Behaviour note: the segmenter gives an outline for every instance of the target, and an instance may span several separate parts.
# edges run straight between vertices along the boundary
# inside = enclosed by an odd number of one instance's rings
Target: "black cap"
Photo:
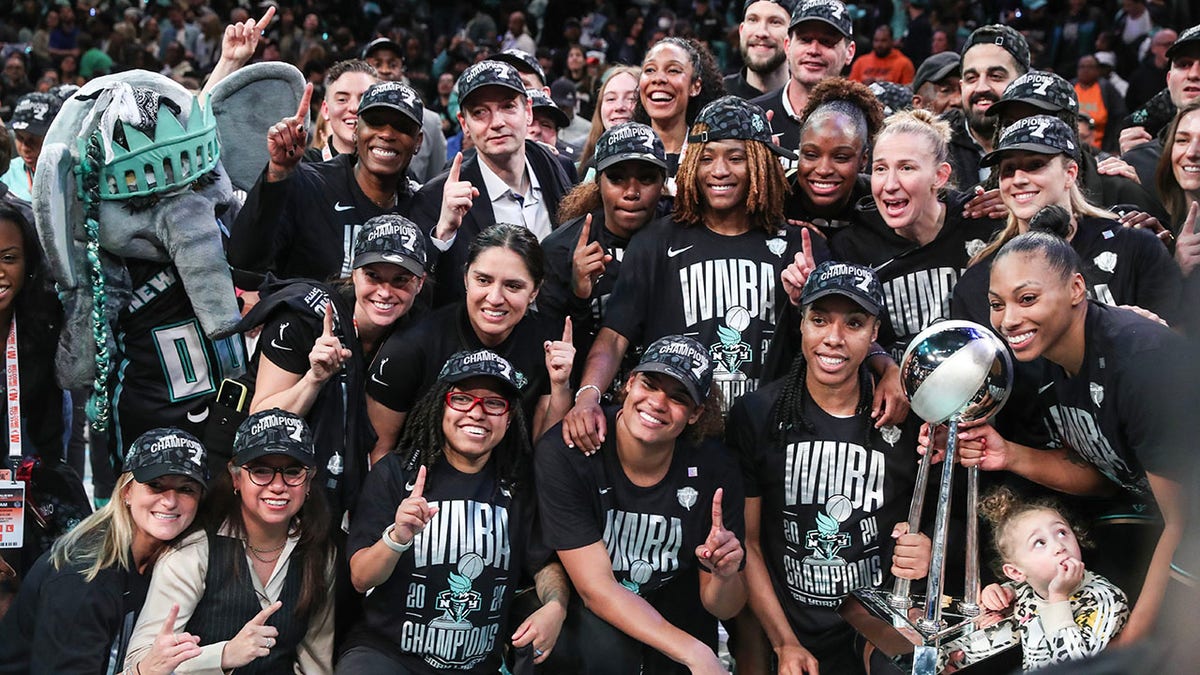
[[[537,76],[544,86],[546,83],[546,77],[545,72],[536,58],[523,50],[511,48],[491,56],[490,59],[505,62],[513,66],[520,72],[533,74]]]
[[[62,101],[59,97],[49,93],[34,92],[25,95],[18,99],[8,126],[15,131],[25,131],[36,136],[46,136],[51,124],[61,108]]]
[[[361,117],[366,112],[377,109],[387,109],[399,112],[420,126],[423,122],[424,106],[417,92],[404,83],[392,81],[374,83],[365,90],[357,110],[357,115]]]
[[[982,44],[993,44],[1001,47],[1006,51],[1011,54],[1023,71],[1027,71],[1030,66],[1030,49],[1027,41],[1021,33],[1009,26],[1001,24],[989,24],[976,29],[970,34],[961,51],[963,57],[974,46]]]
[[[792,160],[796,159],[796,154],[775,144],[772,137],[772,130],[764,112],[759,106],[736,96],[726,95],[711,102],[702,109],[693,124],[693,129],[702,124],[707,125],[707,130],[700,132],[693,132],[687,139],[689,143],[704,142],[729,139],[758,141],[766,145],[772,152]]]
[[[1062,111],[1068,111],[1073,114],[1078,114],[1079,106],[1076,92],[1070,83],[1057,74],[1039,71],[1030,71],[1014,80],[1007,86],[1001,98],[988,109],[985,114],[1003,116],[1004,110],[1010,107],[1012,103],[1026,103],[1047,112],[1054,113]]]
[[[593,158],[597,172],[602,172],[609,167],[622,161],[633,160],[644,161],[666,170],[667,166],[664,144],[652,128],[647,125],[631,121],[615,125],[601,134],[595,146]]]
[[[551,85],[551,92],[550,96],[555,104],[561,107],[575,109],[577,98],[577,91],[575,83],[564,77],[554,81]]]
[[[880,282],[873,268],[855,264],[828,261],[821,264],[811,272],[802,291],[800,302],[804,307],[823,297],[834,294],[845,296],[852,300],[873,316],[878,316],[885,306],[885,300]]]
[[[713,378],[713,369],[711,359],[706,348],[695,339],[681,335],[669,335],[654,341],[644,352],[633,372],[653,372],[662,373],[672,377],[683,385],[697,405],[702,405],[707,398]]]
[[[784,9],[790,16],[796,7],[796,0],[745,0],[743,4],[743,18],[746,10],[755,3],[763,1],[778,5]]]
[[[558,128],[562,128],[568,126],[570,122],[566,115],[553,100],[540,89],[527,89],[526,94],[531,102],[532,108],[535,114],[540,111],[551,116]]]
[[[891,82],[883,81],[870,83],[869,88],[883,106],[885,116],[904,110],[912,109],[913,105],[913,91],[906,86]]]
[[[524,96],[526,90],[516,68],[505,62],[488,59],[474,64],[467,68],[460,76],[456,86],[460,104],[464,104],[470,95],[481,88],[489,86],[497,86],[509,89]]]
[[[846,38],[853,38],[853,21],[845,5],[838,0],[803,0],[793,10],[789,27],[789,33],[802,23],[808,21],[818,21],[828,24],[837,30]]]
[[[980,166],[991,166],[997,164],[1005,153],[1011,151],[1025,151],[1050,155],[1065,154],[1076,160],[1080,157],[1075,139],[1077,131],[1058,118],[1046,115],[1038,115],[1018,120],[1004,129],[994,151],[984,156],[980,162]]]
[[[915,93],[927,82],[935,84],[952,75],[957,75],[961,69],[961,56],[954,52],[948,51],[932,55],[923,61],[921,65],[916,71],[912,85],[912,89]]]
[[[428,260],[425,243],[425,236],[412,221],[398,214],[386,214],[370,218],[356,235],[353,251],[352,266],[358,268],[372,263],[385,262],[398,265],[419,277],[425,274]]]
[[[238,428],[233,445],[233,462],[237,467],[267,455],[282,455],[293,459],[308,467],[316,466],[315,447],[311,431],[304,419],[290,412],[276,408],[261,411],[250,415]]]
[[[156,428],[141,434],[131,445],[125,457],[122,472],[132,472],[137,482],[144,483],[163,476],[174,475],[184,476],[205,485],[209,477],[206,458],[207,454],[205,447],[194,435],[176,428]]]
[[[381,49],[387,49],[396,53],[403,62],[405,51],[399,44],[387,37],[380,37],[373,40],[366,45],[362,52],[361,58],[365,60],[373,53]]]
[[[473,351],[461,351],[454,354],[446,361],[438,377],[439,382],[455,383],[474,377],[489,377],[498,381],[512,394],[517,395],[527,383],[527,378],[508,361],[494,352],[486,349]]]
[[[1182,50],[1200,45],[1200,24],[1187,29],[1180,33],[1175,41],[1167,50],[1165,54],[1168,59],[1174,59]]]

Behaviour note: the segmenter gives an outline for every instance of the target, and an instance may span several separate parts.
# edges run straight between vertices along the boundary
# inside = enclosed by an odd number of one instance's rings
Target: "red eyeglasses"
[[[502,397],[491,396],[485,397],[477,397],[461,391],[452,391],[446,393],[445,400],[446,404],[453,409],[460,412],[469,412],[477,405],[481,406],[484,413],[490,416],[498,416],[506,414],[510,407],[509,401]]]

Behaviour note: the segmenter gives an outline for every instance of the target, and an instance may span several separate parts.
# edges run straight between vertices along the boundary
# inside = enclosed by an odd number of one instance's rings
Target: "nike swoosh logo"
[[[416,484],[412,482],[408,482],[405,486],[405,489],[410,492],[414,489],[415,485]]]
[[[390,386],[388,383],[380,380],[373,372],[370,377],[371,381],[372,381],[383,386]]]
[[[271,343],[270,343],[272,347],[280,350],[289,351],[294,350],[290,347],[279,345],[276,339],[272,339]]]
[[[600,488],[599,490],[599,494],[606,494],[613,488],[609,487],[606,487],[608,488]]]
[[[339,200],[339,202],[335,202],[334,210],[338,212],[342,212],[354,209],[355,207],[352,205],[341,205]]]
[[[1040,394],[1049,388],[1053,386],[1053,382],[1046,384],[1039,388],[1038,390],[1038,394]]]
[[[689,250],[695,246],[691,245],[677,250],[676,249],[668,248],[667,255],[668,258],[672,258],[680,254]]]

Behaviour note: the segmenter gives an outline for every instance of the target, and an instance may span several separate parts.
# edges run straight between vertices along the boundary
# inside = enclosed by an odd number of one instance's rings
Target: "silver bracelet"
[[[597,385],[592,384],[588,384],[583,386],[578,389],[574,396],[574,402],[577,403],[579,398],[581,394],[590,389],[597,391],[598,398],[602,398],[603,393]]]
[[[388,548],[397,553],[403,553],[411,549],[413,545],[412,539],[406,544],[397,543],[391,536],[396,524],[392,523],[383,531],[382,540]]]

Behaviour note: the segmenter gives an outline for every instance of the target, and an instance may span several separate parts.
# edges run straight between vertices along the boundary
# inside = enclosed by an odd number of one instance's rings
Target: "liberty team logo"
[[[850,533],[840,532],[840,525],[853,513],[853,506],[849,498],[841,494],[831,496],[825,505],[825,512],[817,514],[816,529],[807,531],[805,545],[813,554],[805,558],[804,564],[829,566],[827,565],[843,566],[848,563],[837,553],[842,549],[851,545]]]
[[[719,342],[710,346],[709,351],[713,360],[717,366],[714,373],[714,379],[718,382],[727,401],[731,401],[746,389],[747,375],[740,371],[742,364],[753,361],[753,348],[742,339],[742,332],[750,326],[751,314],[747,309],[741,306],[733,306],[726,311],[724,325],[717,326],[717,331]]]
[[[637,560],[632,563],[629,570],[629,578],[620,582],[620,584],[632,592],[636,594],[640,595],[640,591],[641,585],[649,581],[654,571],[652,565],[643,560]]]

